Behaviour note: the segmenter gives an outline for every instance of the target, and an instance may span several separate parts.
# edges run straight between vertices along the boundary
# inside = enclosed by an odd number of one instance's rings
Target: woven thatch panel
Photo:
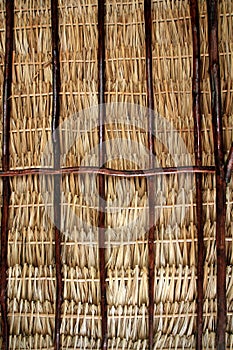
[[[11,349],[53,349],[55,315],[56,281],[54,250],[54,229],[51,221],[53,178],[31,175],[10,178],[11,189],[8,250],[8,315]],[[156,189],[155,202],[156,233],[155,254],[155,298],[154,349],[195,349],[196,319],[197,242],[195,184],[193,174],[157,176],[155,180]],[[148,349],[148,189],[146,180],[137,178],[125,179],[106,176],[106,252],[109,349]],[[52,90],[51,39],[50,1],[15,0],[15,15],[11,125],[10,140],[10,168],[39,167],[44,163],[52,167],[52,148],[49,144],[45,155],[44,150],[51,137]],[[101,349],[101,321],[97,223],[98,217],[98,183],[95,175],[62,175],[62,273],[64,281],[61,333],[61,349]],[[61,67],[60,118],[62,123],[72,117],[74,122],[68,125],[74,132],[73,137],[64,122],[61,132],[62,166],[95,165],[97,155],[89,151],[98,146],[98,129],[95,123],[95,112],[83,114],[80,122],[74,117],[83,110],[92,107],[94,111],[98,102],[98,73],[97,54],[98,44],[96,0],[59,0],[60,63]],[[152,5],[153,71],[155,110],[173,128],[173,132],[185,143],[185,153],[177,146],[172,157],[170,149],[155,141],[156,161],[160,167],[190,164],[194,165],[194,130],[192,110],[192,39],[189,0],[154,0]],[[144,9],[142,0],[106,0],[106,86],[105,94],[106,102],[125,102],[147,107],[146,89]],[[204,285],[204,349],[215,349],[216,313],[215,182],[215,175],[203,175],[204,234],[205,248]],[[105,136],[108,159],[107,166],[116,169],[144,169],[149,167],[146,157],[141,159],[140,150],[148,147],[148,135],[146,125],[138,123],[125,124],[123,116],[117,120],[114,110],[109,109]],[[233,3],[229,0],[221,0],[219,6],[219,43],[221,70],[222,98],[225,154],[229,150],[233,137]],[[208,54],[207,18],[205,1],[200,0],[202,77],[202,121],[203,165],[214,165]],[[232,241],[233,185],[232,180],[227,189],[227,220],[226,224],[228,321],[227,326],[227,348],[233,349],[233,260]],[[0,112],[2,116],[2,96],[5,35],[4,18],[5,1],[0,1]],[[121,139],[128,159],[115,158],[117,147],[122,147]],[[72,136],[75,141],[67,153],[67,148]],[[157,130],[165,139],[167,130]],[[129,140],[139,147],[126,144]]]

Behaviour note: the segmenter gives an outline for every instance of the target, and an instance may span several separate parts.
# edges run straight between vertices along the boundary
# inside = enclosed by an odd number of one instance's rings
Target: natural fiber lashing
[[[233,184],[231,176],[232,165],[233,113],[233,3],[228,0],[219,0],[217,8],[218,38],[212,34],[212,47],[209,42],[214,26],[205,0],[79,0],[14,0],[1,0],[0,5],[0,142],[7,138],[2,119],[8,115],[9,129],[9,168],[0,147],[0,189],[2,226],[1,235],[1,310],[0,349],[117,349],[233,349],[233,243]],[[12,58],[12,81],[6,95],[6,68],[7,47],[5,43],[10,4],[14,5],[13,51]],[[221,131],[213,127],[216,106],[213,102],[213,76],[215,61],[219,58],[220,71],[219,117],[222,121]],[[218,164],[216,141],[222,132],[222,164]],[[221,224],[219,204],[226,211],[225,224]],[[3,196],[9,181],[9,203]],[[227,290],[219,284],[223,275]],[[225,187],[226,197],[218,201]],[[212,54],[217,44],[218,50],[216,58]],[[208,1],[210,10],[216,1]],[[7,100],[9,112],[3,110]]]

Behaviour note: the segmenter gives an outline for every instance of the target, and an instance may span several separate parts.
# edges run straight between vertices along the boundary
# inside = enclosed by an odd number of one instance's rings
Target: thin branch
[[[54,169],[60,171],[60,141],[59,128],[60,106],[59,96],[60,88],[60,72],[59,49],[59,38],[58,29],[59,25],[58,20],[58,0],[51,0],[51,10],[52,32],[52,56],[53,78],[53,91],[52,126],[53,156],[54,154]],[[61,200],[61,175],[59,174],[54,175],[54,223],[55,245],[55,254],[56,276],[56,300],[55,323],[55,333],[54,344],[55,350],[59,350],[61,348],[60,341],[61,314],[63,285],[62,280],[61,246],[61,235],[60,231],[61,215],[61,210],[60,206]]]
[[[209,59],[211,91],[212,122],[213,126],[214,150],[216,170],[216,238],[217,260],[217,319],[216,342],[217,350],[225,350],[226,316],[226,258],[225,235],[226,205],[226,187],[224,163],[223,142],[222,120],[221,109],[221,97],[220,74],[219,60],[218,43],[218,0],[207,0],[208,26]]]
[[[14,0],[10,0],[6,2],[6,32],[5,49],[4,72],[3,95],[3,118],[2,141],[2,166],[3,172],[9,171],[10,159],[9,145],[10,129],[11,99],[12,71],[13,41],[14,37],[13,33],[14,21]],[[8,241],[8,227],[9,207],[11,190],[10,189],[10,181],[9,177],[3,177],[3,198],[1,222],[1,288],[0,295],[2,327],[2,350],[8,350],[9,346],[9,330],[7,318],[7,269],[8,265],[7,261]]]
[[[154,120],[154,100],[153,87],[152,64],[152,29],[151,6],[151,0],[144,0],[144,12],[145,32],[146,54],[146,70],[147,92],[148,121],[148,140],[150,156],[150,167],[153,168],[154,166],[154,144],[153,140]],[[149,223],[148,246],[148,257],[149,261],[148,272],[148,279],[149,311],[148,309],[149,317],[149,349],[152,350],[153,349],[154,327],[154,295],[155,283],[154,279],[155,271],[155,253],[154,249],[155,231],[155,213],[154,209],[155,205],[155,199],[154,195],[155,191],[154,184],[154,178],[150,176],[148,183],[149,216]]]
[[[200,99],[200,38],[199,17],[198,0],[190,0],[190,9],[192,28],[193,54],[193,71],[192,88],[194,128],[194,139],[195,161],[195,166],[202,166],[202,155],[201,132],[201,122]],[[198,245],[197,274],[197,326],[196,349],[201,350],[202,348],[203,322],[203,313],[204,293],[203,289],[204,277],[204,248],[203,225],[203,212],[202,189],[202,173],[196,173],[195,181],[196,185],[196,205],[197,223]]]
[[[52,168],[34,168],[16,169],[5,171],[0,171],[0,177],[28,176],[31,175],[41,175],[46,176],[59,174],[63,175],[70,174],[99,174],[112,176],[129,178],[130,177],[146,177],[175,174],[190,173],[215,174],[215,166],[191,166],[171,167],[157,168],[141,170],[119,170],[115,169],[94,167],[86,166],[75,166],[73,167],[66,167],[58,169]]]
[[[104,12],[105,0],[98,0],[98,88],[99,118],[99,166],[102,167],[104,166],[105,156],[105,149],[104,145],[105,135],[104,136],[105,130],[105,107],[104,103],[105,79],[105,30],[104,26],[105,10]],[[107,310],[106,287],[106,277],[105,254],[105,185],[105,179],[104,174],[99,174],[99,215],[98,220],[99,252],[99,259],[100,281],[101,304],[102,330],[102,350],[106,350],[108,341],[107,340]]]

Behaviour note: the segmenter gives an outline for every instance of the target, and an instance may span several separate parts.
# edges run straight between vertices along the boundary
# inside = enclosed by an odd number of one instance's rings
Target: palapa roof
[[[54,349],[56,299],[55,232],[53,222],[53,176],[32,173],[27,175],[10,177],[10,199],[8,225],[7,290],[9,337],[9,349]],[[154,190],[155,240],[153,349],[195,349],[197,334],[197,281],[198,249],[195,175],[191,172],[156,175],[153,179]],[[149,298],[148,279],[148,238],[149,220],[148,177],[116,177],[111,172],[105,176],[105,264],[108,349],[149,349],[148,331]],[[118,170],[144,170],[150,168],[148,153],[147,96],[144,4],[143,0],[105,0],[105,100],[107,104],[105,130],[106,167]],[[98,235],[99,205],[98,174],[67,173],[61,176],[61,270],[63,281],[60,335],[60,349],[100,349],[102,336],[101,299]],[[53,166],[53,150],[51,130],[53,94],[51,18],[50,1],[16,0],[14,6],[14,36],[10,128],[10,170],[19,170]],[[195,166],[193,105],[192,100],[193,48],[189,0],[152,0],[152,54],[154,102],[156,121],[154,146],[156,167]],[[59,19],[61,159],[61,167],[97,166],[99,158],[98,109],[99,80],[98,61],[98,0],[58,0],[58,15]],[[216,185],[214,167],[212,171],[202,174],[204,251],[203,280],[203,349],[215,349],[217,316],[216,285]],[[233,137],[233,3],[228,0],[220,0],[218,18],[224,153],[227,157]],[[199,0],[200,21],[202,166],[215,166],[209,70],[207,11],[205,1]],[[227,307],[226,349],[233,349],[233,255],[232,246],[233,181],[226,189],[226,285]],[[5,42],[5,1],[0,1],[0,116],[2,116]]]

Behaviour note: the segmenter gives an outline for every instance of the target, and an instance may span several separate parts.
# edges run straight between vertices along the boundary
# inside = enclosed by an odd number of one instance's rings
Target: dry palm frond
[[[53,349],[56,275],[54,263],[53,192],[53,179],[49,176],[24,176],[10,178],[11,191],[8,250],[8,315],[10,331],[10,349]],[[196,332],[197,228],[195,189],[193,175],[174,175],[155,176],[155,272],[154,349],[194,349]],[[148,349],[148,195],[147,180],[136,178],[125,179],[105,176],[106,204],[106,251],[108,327],[108,349]],[[122,115],[112,104],[107,110],[105,134],[107,159],[106,166],[116,169],[144,169],[149,167],[148,154],[148,130],[146,118],[146,84],[145,45],[143,0],[106,0],[106,80],[105,99],[107,103],[118,102],[141,105],[140,115],[130,115],[130,106]],[[61,333],[61,349],[101,349],[100,277],[98,263],[98,181],[95,175],[62,175],[61,193],[62,231],[62,273],[64,282]],[[44,162],[46,166],[53,166],[51,138],[52,85],[50,0],[22,0],[15,2],[15,43],[13,61],[12,103],[10,145],[11,168],[38,167]],[[189,1],[152,0],[153,80],[155,106],[155,149],[157,166],[162,167],[189,163],[194,164],[194,131],[192,111],[192,43]],[[61,166],[98,165],[98,128],[96,124],[98,97],[98,73],[97,54],[98,44],[96,0],[59,0],[59,19],[61,82],[60,100],[61,104]],[[205,257],[204,276],[204,323],[203,348],[215,349],[216,310],[215,179],[212,174],[203,176],[203,196]],[[220,14],[219,23],[221,38],[219,47],[222,82],[223,127],[225,151],[229,150],[233,134],[233,63],[233,5],[231,1],[221,0],[219,4]],[[202,76],[202,121],[203,165],[214,165],[208,61],[207,20],[205,0],[200,0]],[[231,181],[227,191],[227,214],[226,227],[228,320],[226,337],[228,349],[233,349],[232,318],[233,275],[232,270],[233,250],[233,194]],[[4,27],[4,11],[5,1],[0,2],[0,115],[2,115],[2,97],[5,32]],[[0,133],[3,127],[0,119]],[[182,145],[175,143],[182,139]]]

